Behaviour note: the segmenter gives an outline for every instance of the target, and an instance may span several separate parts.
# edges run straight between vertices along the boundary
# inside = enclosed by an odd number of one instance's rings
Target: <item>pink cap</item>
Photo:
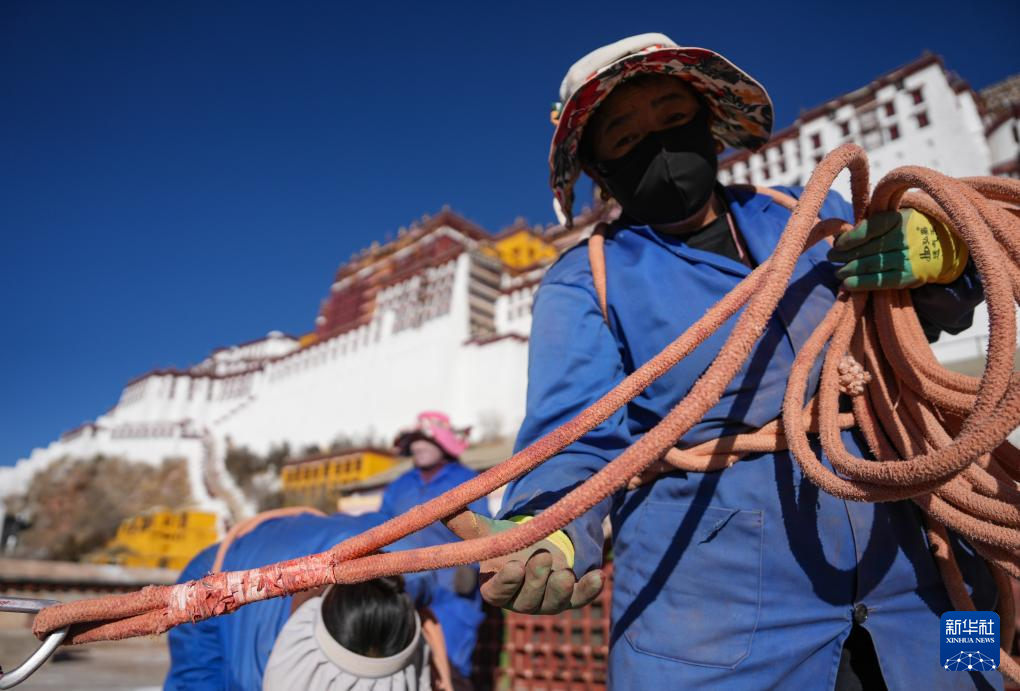
[[[458,429],[453,428],[448,415],[441,412],[433,411],[427,411],[419,414],[415,428],[401,432],[395,440],[394,444],[402,455],[408,455],[410,443],[416,439],[426,439],[435,443],[448,455],[457,459],[469,446],[467,438],[470,428]]]

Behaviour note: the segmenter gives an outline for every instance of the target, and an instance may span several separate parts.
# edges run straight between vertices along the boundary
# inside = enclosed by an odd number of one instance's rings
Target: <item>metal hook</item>
[[[69,630],[65,627],[50,634],[36,650],[33,654],[17,667],[5,673],[0,667],[0,689],[10,689],[24,681],[36,671],[53,653],[63,640]],[[56,600],[19,598],[0,595],[0,612],[9,612],[34,614],[48,606],[60,603]]]

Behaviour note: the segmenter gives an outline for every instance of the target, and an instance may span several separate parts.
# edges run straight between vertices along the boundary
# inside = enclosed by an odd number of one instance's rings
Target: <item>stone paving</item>
[[[102,689],[116,690],[155,691],[160,688],[169,665],[169,657],[165,636],[61,648],[35,675],[17,687],[18,691],[90,691]],[[27,629],[0,629],[0,665],[7,669],[12,669],[23,661],[34,649],[36,642]]]

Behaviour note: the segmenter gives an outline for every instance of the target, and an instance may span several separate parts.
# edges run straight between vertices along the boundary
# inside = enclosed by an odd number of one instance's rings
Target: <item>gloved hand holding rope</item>
[[[40,637],[70,624],[73,644],[158,633],[178,624],[230,612],[247,603],[331,583],[351,583],[382,576],[492,560],[490,566],[554,533],[658,461],[716,402],[749,355],[786,288],[800,253],[822,238],[851,229],[847,223],[816,220],[823,201],[838,172],[850,168],[855,219],[907,205],[953,229],[967,245],[985,286],[991,331],[987,367],[980,380],[950,372],[936,362],[903,290],[841,295],[798,357],[789,379],[782,420],[769,435],[781,437],[812,482],[836,496],[859,501],[914,500],[927,515],[939,562],[954,608],[973,609],[945,538],[946,526],[963,535],[992,566],[999,584],[1004,647],[1012,643],[1012,603],[1006,575],[1020,578],[1020,454],[1004,441],[1020,423],[1020,379],[1011,371],[1016,344],[1015,306],[1020,299],[1020,220],[1001,203],[1020,204],[1020,182],[990,178],[959,181],[919,168],[898,168],[879,182],[869,206],[866,156],[858,146],[844,144],[817,165],[773,255],[675,341],[578,416],[504,462],[446,494],[323,553],[243,572],[221,573],[177,586],[150,586],[139,592],[49,607],[36,616],[34,631]],[[734,329],[711,366],[669,414],[625,452],[535,518],[503,531],[480,531],[466,505],[531,470],[594,428],[693,350],[743,307]],[[839,385],[840,364],[849,352],[874,378],[854,400],[854,419],[867,439],[876,461],[852,457],[840,443]],[[436,520],[443,520],[466,541],[436,547],[376,555],[375,551]],[[815,412],[805,409],[805,392],[811,367],[829,343]],[[836,472],[826,470],[809,445],[810,420],[816,419],[823,449]],[[1000,670],[1020,682],[1020,668],[1004,653]],[[928,194],[903,196],[913,187]]]
[[[961,238],[945,224],[933,220],[915,209],[905,208],[898,211],[882,211],[863,221],[851,231],[840,236],[827,257],[832,261],[846,264],[836,273],[847,290],[863,290],[913,288],[926,283],[950,283],[958,278],[966,268],[969,252]]]

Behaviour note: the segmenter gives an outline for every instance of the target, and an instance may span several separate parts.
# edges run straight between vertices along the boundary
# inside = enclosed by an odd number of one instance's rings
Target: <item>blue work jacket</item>
[[[264,670],[275,641],[291,613],[291,595],[249,604],[230,614],[176,627],[168,632],[171,664],[164,686],[165,691],[257,691],[261,689]],[[223,571],[254,568],[323,551],[346,539],[382,523],[386,517],[378,513],[353,516],[338,513],[328,516],[306,514],[269,520],[237,540],[229,549],[223,563]],[[210,571],[219,545],[215,544],[199,553],[182,572],[178,583],[205,577]],[[428,604],[435,577],[410,575],[405,580],[406,589],[419,606]],[[405,543],[394,543],[393,549],[408,548]]]
[[[478,630],[484,618],[478,587],[468,596],[456,594],[454,587],[455,568],[447,568],[435,572],[436,582],[430,607],[443,629],[450,664],[466,677],[470,677],[472,655],[477,639]],[[474,471],[457,462],[448,462],[426,483],[416,467],[387,486],[380,511],[389,517],[400,515],[413,507],[439,496],[477,475]],[[439,521],[406,537],[401,543],[401,549],[433,546],[458,541],[457,537]],[[471,510],[489,517],[487,504],[484,498],[470,504]]]
[[[615,563],[610,660],[610,686],[620,689],[677,688],[703,689],[833,688],[843,645],[855,620],[871,634],[886,681],[891,689],[1001,688],[1000,675],[945,672],[939,661],[940,614],[952,608],[929,549],[918,508],[910,502],[876,504],[848,502],[817,490],[788,452],[754,454],[724,471],[701,474],[673,471],[648,485],[610,497],[565,528],[575,548],[578,575],[601,564],[604,517],[611,517]],[[536,296],[530,345],[527,413],[517,441],[518,450],[569,419],[662,350],[751,271],[746,266],[718,254],[695,249],[644,226],[617,224],[605,242],[609,323],[603,319],[594,290],[586,246],[575,247],[548,271]],[[779,416],[788,376],[794,358],[834,301],[838,282],[826,257],[828,243],[820,243],[799,258],[788,290],[747,361],[719,401],[681,441],[681,447],[758,428]],[[502,516],[537,513],[604,466],[666,415],[706,369],[733,328],[734,317],[689,356],[600,426],[507,488]],[[755,265],[771,255],[791,214],[780,205],[748,188],[729,188],[725,197]],[[913,291],[917,312],[930,322],[952,331],[965,327],[983,292],[972,269],[950,286],[925,286]],[[954,537],[956,553],[981,610],[994,606],[994,589],[989,574],[966,544]],[[830,195],[820,215],[852,220],[852,208],[837,195]],[[855,429],[842,435],[849,451],[865,456],[866,445]],[[817,387],[818,366],[809,391]]]

